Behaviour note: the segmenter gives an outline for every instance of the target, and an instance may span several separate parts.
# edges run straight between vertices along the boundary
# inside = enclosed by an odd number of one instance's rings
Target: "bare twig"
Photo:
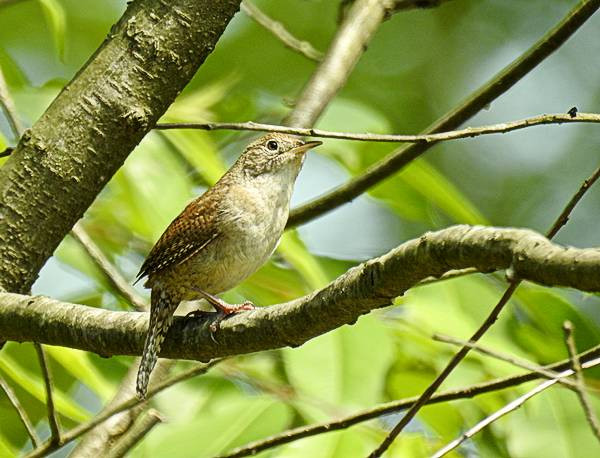
[[[555,379],[558,373],[545,369],[541,366],[533,363],[526,359],[496,351],[482,345],[466,341],[449,336],[434,334],[433,339],[440,342],[461,346],[466,346],[477,352],[508,363],[521,368],[528,370],[548,379]],[[564,380],[560,379],[559,383],[575,391],[577,390],[577,384],[569,380]]]
[[[587,393],[587,389],[582,371],[581,363],[577,355],[577,351],[574,338],[574,326],[570,321],[566,321],[563,325],[563,329],[565,334],[565,340],[571,363],[572,369],[575,374],[575,379],[576,393],[579,399],[587,421],[593,433],[600,442],[600,424],[589,399]]]
[[[133,305],[137,311],[147,311],[147,301],[138,294],[135,290],[116,268],[112,264],[92,239],[80,223],[77,223],[72,229],[71,234],[80,244],[94,263],[106,277],[117,292]]]
[[[464,358],[470,350],[469,346],[464,345],[455,355],[444,369],[422,394],[419,399],[408,411],[386,437],[380,445],[370,456],[370,458],[380,457],[387,449],[398,435],[416,414],[419,410],[433,394],[454,369]],[[483,323],[472,336],[469,340],[469,343],[476,343],[489,329],[498,319],[499,315],[514,293],[520,284],[521,280],[513,275],[510,270],[506,272],[509,279],[509,285],[501,298]],[[600,175],[600,167],[586,180],[583,183],[567,204],[550,229],[547,234],[548,238],[555,236],[568,220],[569,216],[577,204],[582,198],[593,183],[597,180]]]
[[[472,437],[484,428],[498,419],[522,406],[526,401],[536,395],[555,384],[561,378],[567,377],[574,374],[573,370],[569,369],[558,374],[556,378],[542,383],[532,390],[508,404],[483,420],[463,434],[458,438],[447,445],[434,454],[432,458],[440,458],[456,448],[466,440]],[[600,364],[600,358],[582,364],[582,368],[588,368],[596,366]]]
[[[454,130],[509,89],[557,49],[578,30],[581,25],[600,7],[600,0],[587,0],[578,4],[564,19],[521,56],[505,68],[453,110],[442,117],[425,130],[426,134]],[[288,228],[303,224],[352,200],[370,188],[398,171],[428,150],[433,144],[420,143],[399,149],[380,161],[374,164],[362,173],[345,184],[293,210],[287,224]]]
[[[34,448],[39,445],[40,441],[30,420],[25,410],[20,403],[16,395],[10,386],[0,374],[0,388],[3,390],[12,406],[13,406],[25,428],[31,440],[32,444]]]
[[[241,4],[241,10],[260,25],[273,34],[277,38],[287,47],[303,55],[309,59],[319,62],[323,59],[323,53],[317,50],[307,41],[298,39],[286,29],[282,23],[273,19],[267,15],[249,0],[243,0]]]
[[[48,442],[54,446],[58,446],[61,445],[61,438],[59,425],[54,406],[52,391],[52,379],[45,355],[42,345],[38,343],[34,343],[43,377],[45,383],[46,397],[46,403],[48,414],[48,420],[51,433],[51,437]]]
[[[294,109],[285,122],[286,125],[305,127],[309,127],[313,125],[329,102],[344,84],[359,58],[364,52],[368,43],[384,19],[386,9],[389,5],[389,0],[356,0],[352,6],[326,54],[325,58],[301,92]]]
[[[363,410],[351,415],[335,420],[291,429],[264,439],[256,441],[235,449],[220,457],[225,458],[252,456],[262,451],[307,437],[334,431],[342,430],[363,422],[375,419],[387,414],[397,413],[408,408],[417,401],[418,396],[390,402],[371,408]],[[502,378],[456,390],[449,390],[436,394],[429,399],[427,404],[434,404],[474,397],[479,395],[517,386],[541,378],[540,374],[532,372],[524,374]],[[600,356],[600,344],[578,355],[581,361],[589,361]],[[571,361],[567,359],[541,368],[550,371],[562,371],[569,368]]]
[[[561,213],[547,233],[547,237],[550,239],[554,237],[563,226],[568,222],[571,212],[591,186],[600,178],[600,166],[592,174],[592,175],[584,181],[578,190],[564,208]]]
[[[145,435],[149,433],[151,429],[159,423],[164,422],[164,418],[156,409],[149,409],[142,417],[138,419],[119,441],[111,447],[108,458],[121,458],[139,442]]]
[[[231,123],[158,123],[154,128],[161,130],[181,129],[218,130],[230,130],[285,133],[303,136],[373,142],[410,143],[430,143],[476,137],[483,135],[503,133],[535,126],[555,124],[559,125],[567,123],[600,123],[600,114],[592,113],[578,113],[574,116],[564,113],[556,113],[554,114],[545,114],[513,121],[488,125],[432,134],[416,135],[338,132],[312,128],[301,128],[251,122]]]
[[[71,442],[106,420],[116,414],[132,408],[143,403],[160,392],[180,382],[205,373],[211,368],[223,359],[216,359],[205,364],[199,364],[188,370],[164,380],[149,388],[146,399],[141,400],[134,396],[108,409],[103,410],[100,414],[88,421],[79,425],[62,435],[60,444],[54,444],[50,441],[46,441],[42,445],[25,456],[30,458],[43,456]]]

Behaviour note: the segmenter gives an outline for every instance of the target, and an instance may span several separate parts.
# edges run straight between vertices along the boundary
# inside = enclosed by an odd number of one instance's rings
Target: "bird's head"
[[[270,133],[261,137],[248,145],[241,157],[242,165],[245,172],[252,176],[256,176],[268,173],[275,173],[286,170],[294,170],[298,172],[304,160],[305,154],[308,150],[322,144],[320,141],[305,141],[300,137],[292,135],[280,133]]]

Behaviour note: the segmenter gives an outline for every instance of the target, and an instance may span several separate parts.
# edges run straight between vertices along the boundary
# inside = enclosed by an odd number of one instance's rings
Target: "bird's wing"
[[[171,266],[178,265],[197,253],[207,246],[219,236],[214,219],[218,216],[217,207],[217,202],[210,191],[189,204],[177,218],[170,224],[154,246],[139,271],[136,282],[147,275],[151,275]]]

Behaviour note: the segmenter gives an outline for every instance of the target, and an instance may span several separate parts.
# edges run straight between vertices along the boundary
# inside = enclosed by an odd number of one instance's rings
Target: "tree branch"
[[[515,410],[523,405],[528,400],[558,382],[559,379],[573,375],[574,371],[570,369],[557,374],[557,377],[542,383],[532,390],[508,404],[483,420],[473,427],[464,433],[458,438],[447,445],[434,454],[431,458],[440,458],[453,450],[466,440],[478,433],[484,428],[503,416]],[[588,368],[596,366],[600,364],[600,357],[582,364],[582,368]]]
[[[243,0],[241,6],[241,10],[260,25],[273,34],[277,38],[287,47],[301,54],[311,60],[319,62],[323,60],[323,53],[317,50],[307,41],[298,39],[287,30],[282,23],[271,18],[263,12],[253,3],[248,0]]]
[[[72,229],[71,234],[76,241],[81,245],[92,261],[105,276],[115,290],[133,306],[137,311],[147,311],[148,307],[147,302],[129,283],[108,259],[92,239],[80,223],[77,223]]]
[[[441,385],[457,366],[466,356],[470,350],[469,346],[463,345],[442,371],[426,389],[415,403],[399,421],[386,437],[379,447],[370,454],[368,458],[375,458],[382,455],[400,433],[416,415],[419,410]],[[470,343],[476,343],[491,327],[497,320],[500,314],[524,278],[519,277],[511,266],[506,273],[509,284],[503,295],[482,324],[473,334],[469,340]],[[553,238],[568,221],[569,216],[577,204],[583,197],[590,187],[600,176],[600,166],[588,179],[584,181],[578,190],[569,201],[546,235],[549,239]]]
[[[387,414],[398,413],[410,407],[418,400],[418,395],[410,398],[392,401],[375,407],[359,411],[351,415],[334,420],[295,428],[239,447],[219,457],[220,458],[236,458],[246,456],[253,456],[262,451],[304,438],[348,428],[357,424],[377,418]],[[497,379],[460,389],[446,391],[435,394],[427,401],[427,405],[474,397],[479,395],[517,386],[543,377],[537,373],[529,372],[524,374]],[[542,369],[549,371],[560,371],[570,368],[570,360],[567,359],[550,365],[542,366]],[[581,361],[590,361],[600,355],[600,345],[578,355]]]
[[[563,329],[565,334],[565,341],[571,363],[571,368],[574,372],[575,376],[576,393],[579,399],[587,421],[596,439],[600,441],[600,424],[591,404],[587,393],[587,389],[584,378],[581,363],[577,355],[577,351],[573,334],[574,334],[574,326],[570,321],[566,321],[563,325]]]
[[[30,420],[25,410],[20,403],[16,395],[10,386],[0,374],[0,387],[7,397],[12,406],[13,406],[25,428],[31,440],[32,445],[34,448],[39,445],[40,441]]]
[[[600,7],[600,0],[588,0],[580,3],[555,27],[551,30],[526,52],[471,95],[456,108],[439,119],[425,130],[426,135],[455,129],[509,89],[557,49],[578,30],[581,25]],[[399,149],[367,169],[364,173],[332,191],[293,210],[287,224],[288,228],[303,224],[352,200],[376,184],[395,173],[428,150],[433,144],[417,144]]]
[[[207,360],[215,357],[246,353],[302,344],[309,339],[353,321],[373,309],[389,305],[393,298],[402,294],[425,278],[438,277],[450,270],[474,267],[481,273],[510,268],[518,278],[550,286],[566,286],[585,291],[600,291],[600,250],[560,247],[533,231],[522,229],[508,229],[460,225],[429,233],[403,244],[386,254],[353,268],[321,290],[309,295],[281,305],[262,308],[232,317],[222,323],[215,342],[211,339],[209,325],[205,320],[177,317],[165,343],[161,356],[170,358]],[[18,341],[34,341],[92,351],[107,356],[120,354],[137,355],[141,353],[147,325],[147,315],[134,312],[118,312],[65,303],[43,297],[33,297],[6,293],[0,295],[0,335],[6,339]]]
[[[308,127],[313,125],[330,101],[345,83],[358,60],[365,50],[370,40],[384,19],[386,10],[390,5],[390,0],[356,0],[352,6],[333,42],[327,52],[323,61],[303,89],[294,109],[284,123],[291,126]]]
[[[60,430],[56,413],[54,406],[52,390],[52,379],[44,351],[41,344],[35,342],[34,346],[36,350],[42,375],[44,382],[46,394],[46,403],[48,415],[48,421],[51,433],[50,443],[58,446],[61,442]]]
[[[187,129],[194,129],[211,131],[216,130],[225,130],[271,132],[285,133],[311,137],[340,139],[358,141],[393,143],[434,143],[451,140],[476,137],[484,135],[509,132],[535,126],[555,124],[560,125],[567,123],[600,123],[600,114],[592,113],[577,113],[573,115],[566,113],[557,113],[553,114],[546,114],[513,121],[463,129],[433,134],[415,135],[338,132],[312,128],[303,128],[257,123],[251,121],[238,123],[196,123],[192,122],[186,123],[158,123],[154,128],[158,130]]]
[[[239,7],[239,0],[218,1],[210,0],[176,0],[169,2],[158,0],[143,0],[129,3],[126,12],[94,55],[57,97],[32,128],[25,133],[17,147],[3,167],[0,176],[0,269],[1,287],[9,291],[26,292],[36,278],[40,268],[136,145],[166,110],[214,47],[227,24]]]

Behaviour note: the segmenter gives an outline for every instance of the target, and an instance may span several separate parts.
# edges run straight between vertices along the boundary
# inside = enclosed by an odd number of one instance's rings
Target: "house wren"
[[[223,316],[253,308],[252,304],[230,305],[213,296],[237,285],[263,265],[273,252],[282,234],[288,218],[290,201],[295,181],[303,163],[306,151],[322,143],[317,141],[308,142],[291,135],[274,133],[263,136],[249,145],[233,165],[214,186],[189,204],[164,232],[141,267],[138,278],[148,276],[145,286],[151,288],[151,306],[149,327],[138,372],[136,390],[139,398],[145,397],[150,374],[156,362],[166,334],[173,321],[173,314],[181,301],[205,298]]]

